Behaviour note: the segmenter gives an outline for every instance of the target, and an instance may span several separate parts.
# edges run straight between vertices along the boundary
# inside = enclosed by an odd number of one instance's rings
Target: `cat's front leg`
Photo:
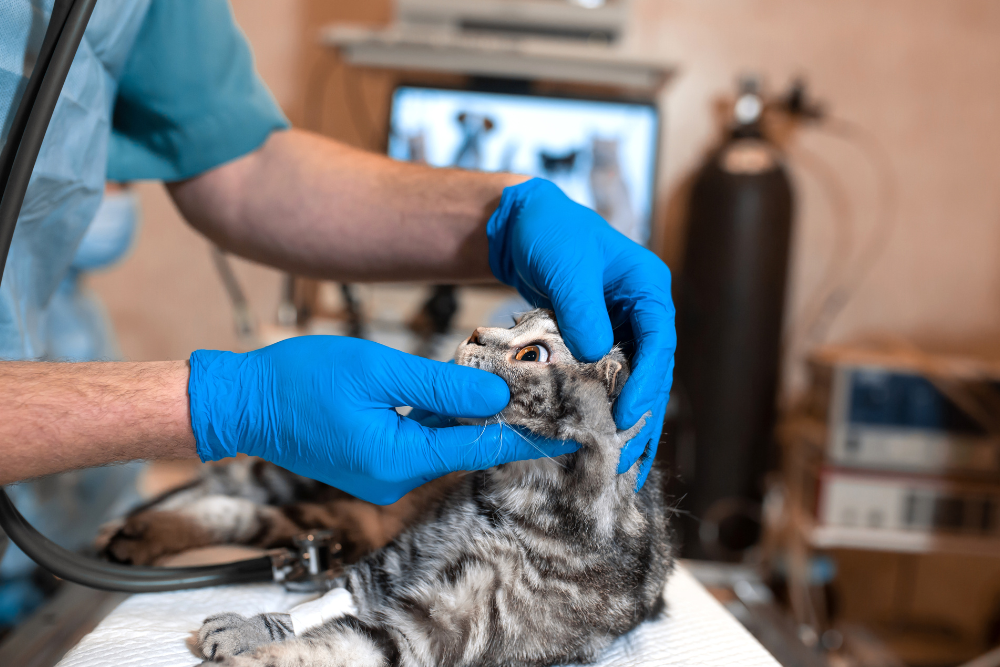
[[[206,660],[202,666],[221,665],[228,667],[379,667],[402,664],[400,650],[401,638],[393,631],[384,627],[365,623],[353,616],[342,617],[328,622],[297,637],[274,643],[264,643],[251,650],[241,648],[263,637],[261,622],[250,628],[255,619],[284,617],[288,614],[263,614],[248,620],[237,614],[223,614],[208,620],[199,635],[204,637],[201,650]],[[214,658],[208,657],[216,640],[226,634],[226,647],[215,647]],[[226,631],[213,627],[206,631],[214,618]],[[226,654],[226,649],[239,651]]]

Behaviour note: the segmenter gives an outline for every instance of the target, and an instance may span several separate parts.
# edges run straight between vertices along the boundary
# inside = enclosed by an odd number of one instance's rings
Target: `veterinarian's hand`
[[[394,408],[407,405],[448,416],[485,417],[501,411],[510,399],[507,384],[497,376],[477,369],[426,360],[369,341],[333,336],[296,337],[246,354],[201,350],[191,354],[189,389],[191,417],[199,455],[206,462],[242,453],[263,458],[291,471],[321,481],[379,505],[391,503],[419,485],[451,471],[484,469],[500,463],[566,453],[576,448],[575,443],[535,442],[512,436],[510,428],[469,426],[430,429],[397,414]]]
[[[620,430],[632,427],[646,411],[653,411],[643,430],[622,449],[618,472],[627,471],[644,452],[648,454],[639,473],[638,488],[644,483],[658,445],[671,384],[676,340],[669,268],[655,255],[610,227],[597,213],[570,200],[556,185],[539,178],[504,189],[500,203],[487,225],[490,267],[497,279],[516,288],[533,306],[553,308],[563,338],[576,358],[593,363],[608,352],[616,340],[632,350],[633,371],[615,405],[615,419]]]

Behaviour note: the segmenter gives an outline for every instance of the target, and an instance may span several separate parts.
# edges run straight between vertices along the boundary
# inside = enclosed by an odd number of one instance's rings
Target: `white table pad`
[[[185,643],[205,617],[218,612],[234,611],[247,616],[263,612],[285,611],[316,595],[290,594],[276,584],[257,584],[165,593],[135,595],[126,600],[66,655],[57,667],[188,667],[200,663]],[[659,619],[645,623],[612,645],[597,664],[603,667],[635,667],[657,665],[676,667],[728,667],[736,665],[751,667],[778,667],[778,662],[680,565],[667,583],[666,594],[667,612]]]

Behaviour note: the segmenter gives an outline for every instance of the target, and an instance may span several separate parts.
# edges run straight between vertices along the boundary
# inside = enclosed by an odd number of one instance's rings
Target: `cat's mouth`
[[[516,426],[528,433],[534,432],[531,428],[532,424],[519,419],[512,414],[510,410],[506,409],[493,416],[482,418],[471,418],[463,417],[455,418],[456,422],[462,425],[485,426],[498,424],[510,427]]]

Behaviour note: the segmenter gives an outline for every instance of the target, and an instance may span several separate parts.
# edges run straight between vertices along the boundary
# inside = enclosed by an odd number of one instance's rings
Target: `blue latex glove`
[[[577,359],[593,363],[607,353],[616,340],[632,352],[633,372],[616,402],[614,413],[617,426],[624,430],[635,424],[647,410],[653,413],[642,431],[623,448],[619,463],[619,473],[628,470],[643,453],[647,455],[640,470],[637,489],[645,482],[659,441],[671,384],[676,340],[669,268],[654,254],[613,229],[597,213],[569,199],[556,185],[541,178],[504,189],[499,206],[487,223],[490,269],[499,280],[515,288],[533,305],[553,309],[566,344]]]
[[[398,414],[393,408],[408,405],[447,416],[486,417],[503,410],[509,399],[509,388],[500,377],[480,370],[418,358],[369,341],[329,336],[307,336],[287,340],[246,354],[201,350],[191,354],[189,389],[191,417],[199,455],[203,462],[243,454],[261,457],[298,474],[325,482],[360,498],[380,504],[390,504],[415,487],[450,471],[484,469],[503,462],[574,452],[577,444],[533,438],[531,442],[501,425],[428,428]]]

